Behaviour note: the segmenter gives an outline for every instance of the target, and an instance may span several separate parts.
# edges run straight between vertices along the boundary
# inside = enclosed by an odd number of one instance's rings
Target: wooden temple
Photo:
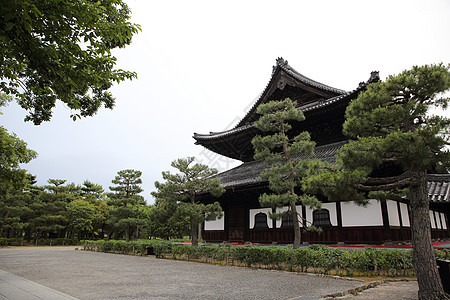
[[[261,193],[270,192],[267,182],[262,181],[259,174],[268,167],[260,161],[254,161],[251,140],[258,132],[253,123],[258,117],[255,110],[260,104],[275,100],[281,100],[288,97],[296,101],[306,117],[305,121],[293,124],[293,133],[308,131],[317,145],[313,157],[332,162],[335,161],[337,151],[344,145],[347,139],[342,132],[346,107],[368,84],[379,80],[378,72],[372,72],[368,80],[360,83],[353,91],[344,91],[315,81],[297,72],[282,58],[277,58],[270,80],[260,97],[246,115],[233,129],[221,132],[212,132],[208,134],[194,134],[195,142],[214,152],[243,162],[240,166],[216,175],[226,191],[220,198],[205,197],[201,200],[205,203],[219,201],[224,211],[224,217],[214,221],[208,221],[204,223],[203,239],[209,242],[223,242],[293,243],[294,237],[291,220],[276,221],[269,218],[267,213],[272,209],[260,207],[258,199]],[[323,228],[321,233],[306,231],[302,232],[302,241],[310,243],[358,243],[381,244],[387,242],[406,241],[411,239],[410,224],[410,208],[407,201],[381,200],[370,200],[366,208],[344,200],[332,202],[322,198],[323,203],[321,210],[315,210],[299,205],[298,210],[307,222]],[[449,237],[448,218],[450,211],[450,174],[434,174],[429,176],[430,217],[432,237],[436,239]],[[306,158],[298,155],[298,159]]]

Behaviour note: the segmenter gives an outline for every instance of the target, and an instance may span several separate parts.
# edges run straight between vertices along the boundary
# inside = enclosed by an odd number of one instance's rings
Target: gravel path
[[[281,271],[275,271],[213,265],[180,261],[157,259],[153,257],[143,257],[80,251],[74,251],[74,247],[19,247],[0,249],[0,269],[49,287],[80,299],[293,299],[317,299],[325,295],[361,286],[361,282],[324,277],[302,275]]]

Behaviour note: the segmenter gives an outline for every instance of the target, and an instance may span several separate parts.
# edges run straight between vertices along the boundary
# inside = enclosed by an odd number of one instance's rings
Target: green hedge
[[[187,245],[178,245],[168,241],[156,240],[143,240],[126,242],[121,240],[101,240],[97,241],[82,241],[85,250],[90,250],[126,254],[147,255],[147,247],[152,247],[156,257],[200,261],[229,265],[244,265],[250,267],[281,269],[292,271],[311,272],[325,274],[348,275],[362,275],[371,276],[375,275],[398,276],[408,276],[413,275],[412,250],[398,249],[379,249],[375,248],[353,249],[338,248],[315,245],[300,248],[295,250],[290,248],[278,247],[238,246],[223,245],[217,246],[205,245],[194,247]],[[450,259],[450,250],[435,250],[436,258]]]
[[[88,240],[80,241],[85,251],[86,250],[105,252],[123,254],[146,255],[147,253],[147,248],[149,247],[153,248],[153,251],[157,257],[162,257],[170,253],[171,253],[172,243],[167,241],[157,240],[139,240],[127,242],[122,240],[100,240],[94,241]]]

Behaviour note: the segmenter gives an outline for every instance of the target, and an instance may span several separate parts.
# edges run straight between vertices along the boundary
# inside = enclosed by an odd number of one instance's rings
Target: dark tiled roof
[[[372,72],[371,76],[367,82],[361,82],[357,88],[349,92],[331,87],[308,78],[294,70],[283,58],[277,58],[277,64],[274,68],[279,68],[284,70],[292,76],[306,84],[318,87],[323,90],[331,91],[339,95],[330,98],[305,104],[297,107],[305,113],[326,107],[345,99],[348,97],[354,97],[361,91],[365,89],[368,84],[379,80],[378,72]],[[237,124],[235,128],[221,132],[211,132],[208,134],[204,134],[194,133],[194,139],[196,140],[196,144],[201,144],[200,141],[215,140],[254,128],[254,123],[243,124],[246,119],[256,110],[256,107],[260,105],[264,98],[263,96],[270,85],[270,81],[265,90],[244,118]]]
[[[221,185],[225,188],[232,188],[245,186],[262,183],[262,179],[258,175],[263,171],[267,170],[271,167],[260,160],[258,161],[247,162],[237,167],[219,174],[215,176],[220,179]],[[308,157],[303,155],[297,155],[295,158],[299,160],[310,158],[316,158],[330,162],[334,162],[336,158],[336,153],[346,142],[339,142],[323,146],[316,147],[315,152],[312,156]]]
[[[317,88],[323,90],[328,91],[339,94],[343,94],[347,93],[346,91],[329,86],[311,79],[305,76],[298,72],[288,64],[288,61],[283,59],[284,58],[279,57],[276,61],[277,62],[277,66],[284,70],[285,71],[293,77],[306,84]]]
[[[255,128],[253,122],[248,124],[225,131],[221,132],[211,132],[208,134],[202,134],[194,133],[194,138],[197,140],[201,140],[216,139],[231,135],[248,130],[248,129]],[[323,107],[325,107],[339,101],[351,93],[345,93],[347,94],[337,96],[320,102],[314,102],[303,105],[296,108],[302,111],[302,112],[306,112],[314,110]]]
[[[245,125],[246,121],[255,111],[258,106],[263,102],[268,91],[270,87],[274,82],[274,75],[277,71],[282,70],[294,78],[303,83],[307,85],[312,86],[318,89],[340,95],[345,95],[349,93],[343,90],[335,88],[313,80],[305,76],[298,72],[289,65],[287,60],[282,59],[284,58],[279,57],[276,61],[276,65],[273,66],[273,70],[271,78],[259,98],[254,104],[241,121],[237,124],[235,128],[238,128]]]
[[[430,174],[427,176],[428,182],[428,191],[429,197],[431,202],[436,203],[445,203],[450,204],[450,174]]]
[[[202,134],[194,133],[194,138],[197,140],[202,140],[215,139],[230,135],[244,131],[254,127],[253,123],[246,125],[221,132],[211,132],[208,134]]]
[[[269,169],[269,166],[260,160],[258,161],[246,162],[237,167],[219,174],[215,176],[220,180],[222,186],[227,189],[255,185],[263,182],[259,175],[262,172]],[[441,203],[450,204],[450,174],[430,174],[427,176],[428,182],[428,192],[431,203]],[[337,151],[347,142],[340,142],[322,146],[316,147],[314,155],[309,157],[302,155],[295,156],[298,160],[310,158],[318,158],[325,161],[331,162],[335,162]]]

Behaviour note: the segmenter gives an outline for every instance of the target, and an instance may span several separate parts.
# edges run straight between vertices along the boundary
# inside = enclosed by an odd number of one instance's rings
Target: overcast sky
[[[4,115],[0,117],[0,124],[27,142],[29,147],[39,153],[39,157],[23,167],[38,178],[38,185],[44,185],[50,177],[80,184],[87,179],[102,186],[107,190],[118,170],[134,169],[143,171],[143,195],[148,203],[153,203],[154,182],[161,179],[161,171],[170,170],[170,162],[177,158],[194,156],[201,162],[223,170],[240,164],[208,153],[200,146],[194,145],[193,132],[204,133],[229,129],[243,117],[249,107],[267,86],[276,57],[283,57],[295,69],[307,77],[339,89],[354,90],[359,82],[368,80],[371,71],[379,70],[381,79],[416,65],[444,62],[450,63],[450,0],[366,1],[242,1],[166,1],[126,0],[132,10],[133,22],[142,25],[142,32],[135,36],[131,45],[114,53],[118,59],[118,68],[138,72],[138,79],[121,83],[111,89],[117,101],[114,110],[102,109],[95,116],[73,122],[69,117],[72,111],[59,102],[51,122],[36,126],[23,120],[26,114],[14,103],[3,109]]]

